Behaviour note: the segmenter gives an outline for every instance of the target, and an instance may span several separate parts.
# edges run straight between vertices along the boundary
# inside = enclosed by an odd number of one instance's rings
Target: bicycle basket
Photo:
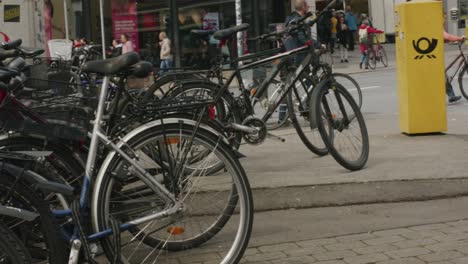
[[[71,61],[56,60],[49,58],[35,58],[27,73],[27,79],[24,83],[24,87],[32,90],[47,91],[54,91],[55,94],[65,95],[77,92],[72,89],[77,75],[71,71]]]
[[[48,41],[48,46],[51,58],[53,58],[63,60],[71,60],[73,45],[73,44],[70,40],[62,39],[54,39]]]

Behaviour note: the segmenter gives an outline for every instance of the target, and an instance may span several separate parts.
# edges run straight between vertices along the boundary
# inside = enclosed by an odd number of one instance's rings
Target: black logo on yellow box
[[[417,41],[413,40],[413,46],[416,52],[420,54],[421,55],[418,55],[413,59],[418,60],[422,59],[426,57],[430,59],[435,59],[436,57],[437,56],[431,54],[436,48],[439,40],[435,39],[429,40],[428,38],[424,37],[423,37],[418,40]],[[426,45],[421,45],[424,43]],[[420,47],[423,46],[424,48]]]

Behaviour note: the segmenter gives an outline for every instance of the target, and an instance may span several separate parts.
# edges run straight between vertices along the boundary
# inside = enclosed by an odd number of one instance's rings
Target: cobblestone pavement
[[[296,242],[263,246],[256,248],[249,248],[246,252],[242,264],[305,264],[311,263],[318,264],[421,264],[425,263],[440,264],[468,264],[468,220],[459,221],[385,230],[375,232]]]

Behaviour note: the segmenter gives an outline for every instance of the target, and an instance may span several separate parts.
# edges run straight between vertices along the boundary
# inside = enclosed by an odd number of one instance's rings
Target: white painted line
[[[362,87],[361,90],[362,90],[377,89],[382,87],[380,86],[370,86],[368,87]],[[350,89],[347,91],[357,91],[357,89]]]

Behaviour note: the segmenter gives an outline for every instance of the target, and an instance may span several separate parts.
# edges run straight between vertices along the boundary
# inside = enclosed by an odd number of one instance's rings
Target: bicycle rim
[[[180,164],[184,161],[178,159],[192,136],[193,130],[175,125],[149,131],[135,137],[135,142],[128,143],[140,157],[146,156],[141,161],[146,169],[184,203],[184,211],[163,219],[150,221],[135,227],[121,235],[121,247],[122,257],[126,263],[185,263],[199,257],[201,261],[209,260],[221,263],[237,263],[246,247],[249,239],[253,215],[250,189],[242,168],[227,147],[218,137],[201,132],[196,134],[192,144],[207,148],[211,153],[199,162],[200,169],[180,174],[180,177],[170,176],[170,170],[162,161],[171,158],[172,164]],[[101,230],[109,227],[109,215],[123,222],[166,209],[171,206],[162,201],[159,196],[130,174],[127,167],[127,171],[113,177],[107,177],[100,188],[98,222]],[[206,163],[220,161],[224,164],[226,169],[213,175],[201,174]],[[125,166],[125,161],[117,160],[106,170],[117,171]],[[107,254],[112,256],[112,240],[105,240],[104,247]],[[176,179],[177,184],[168,179]]]
[[[462,70],[460,72],[458,78],[459,88],[462,94],[467,101],[468,99],[468,91],[465,90],[468,89],[468,67],[466,66],[464,66]]]
[[[324,81],[319,85],[319,89],[315,95],[315,113],[322,113],[324,118],[316,118],[317,122],[317,126],[324,141],[330,152],[337,162],[346,168],[353,171],[358,170],[364,167],[368,159],[369,151],[369,142],[366,125],[363,117],[357,105],[354,101],[352,97],[341,84],[335,83],[333,86],[331,81]],[[329,128],[333,128],[333,132],[330,135]]]
[[[374,70],[376,68],[377,60],[376,53],[373,51],[372,51],[368,53],[369,58],[368,59],[369,63],[368,63],[370,68]]]
[[[353,97],[353,98],[360,108],[362,107],[362,93],[360,85],[359,85],[355,79],[350,76],[346,74],[338,73],[332,73],[332,76],[336,82],[341,84]]]

